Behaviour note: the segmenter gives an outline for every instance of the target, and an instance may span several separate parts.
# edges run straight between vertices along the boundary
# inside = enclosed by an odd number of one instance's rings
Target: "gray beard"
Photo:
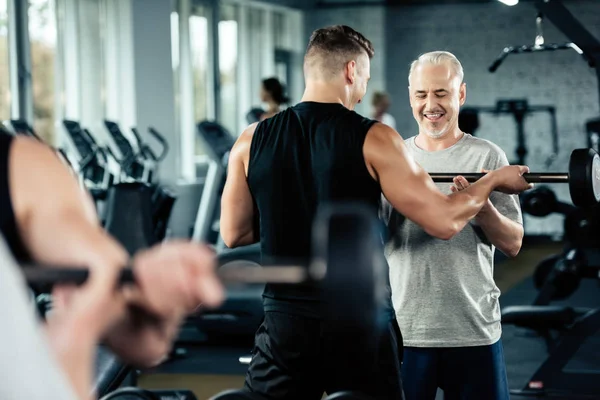
[[[424,133],[429,137],[434,139],[438,139],[445,135],[448,131],[448,126],[443,129],[439,131],[431,131],[427,129],[423,129]]]

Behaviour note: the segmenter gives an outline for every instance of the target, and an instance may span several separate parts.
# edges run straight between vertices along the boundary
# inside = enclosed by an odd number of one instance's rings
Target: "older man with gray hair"
[[[517,196],[493,192],[487,203],[459,234],[446,241],[431,236],[413,222],[394,217],[395,212],[384,197],[382,211],[391,233],[391,239],[386,245],[386,256],[389,263],[393,302],[398,322],[403,334],[405,347],[402,370],[406,400],[434,400],[438,386],[444,391],[445,399],[509,399],[502,344],[499,298],[500,292],[493,278],[493,259],[495,248],[510,256],[516,256],[520,249],[523,235],[522,217]],[[458,125],[459,110],[466,100],[466,87],[462,65],[453,54],[441,50],[421,55],[411,66],[409,76],[410,105],[419,128],[418,135],[405,140],[406,147],[420,165],[428,172],[477,172],[496,169],[509,164],[505,154],[496,144],[461,131]],[[469,184],[463,177],[457,176],[452,183],[437,183],[441,192],[448,193],[464,190]]]

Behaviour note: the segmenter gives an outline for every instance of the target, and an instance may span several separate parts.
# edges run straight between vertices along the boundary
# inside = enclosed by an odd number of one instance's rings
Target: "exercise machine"
[[[600,224],[600,214],[597,207],[589,210],[574,209],[572,214],[567,214],[565,220],[565,237],[567,245],[563,254],[553,256],[546,259],[539,264],[534,276],[534,281],[539,291],[532,305],[504,307],[502,311],[502,324],[511,324],[533,330],[545,339],[548,352],[547,358],[528,380],[522,389],[510,391],[515,395],[535,397],[544,396],[574,399],[585,398],[597,398],[600,393],[600,365],[595,370],[574,370],[566,369],[567,364],[575,355],[585,341],[600,331],[600,309],[578,308],[554,305],[550,302],[567,298],[577,290],[582,279],[591,279],[600,282],[600,243],[597,235],[593,234],[584,242],[579,242],[577,238],[596,232]],[[553,336],[552,332],[558,332],[557,338]]]
[[[596,75],[598,79],[598,93],[600,101],[600,43],[573,15],[560,0],[535,0],[534,4],[538,12],[536,19],[536,36],[533,45],[524,45],[505,47],[498,57],[489,68],[489,72],[495,72],[504,61],[509,54],[515,54],[539,52],[552,51],[564,49],[570,49],[576,51],[590,67],[595,69]],[[570,39],[570,42],[559,44],[545,44],[545,40],[543,34],[542,25],[544,17],[548,19],[564,34]]]
[[[250,109],[246,115],[246,120],[248,124],[252,124],[260,121],[261,116],[263,115],[265,111],[262,108],[258,107],[254,107]]]
[[[192,233],[192,240],[215,244],[218,253],[228,260],[243,259],[250,260],[258,263],[260,250],[258,244],[247,246],[235,250],[227,249],[219,233],[220,201],[226,179],[226,173],[230,150],[235,142],[234,137],[223,127],[216,122],[204,121],[197,125],[198,133],[205,144],[209,162],[208,169]]]
[[[150,127],[148,131],[161,146],[160,152],[157,156],[150,146],[144,141],[136,128],[131,128],[132,137],[128,138],[122,131],[117,123],[106,119],[103,123],[121,154],[121,159],[115,158],[119,164],[121,172],[120,178],[124,181],[145,183],[152,188],[152,215],[157,237],[164,238],[168,235],[167,228],[169,219],[177,197],[174,192],[165,186],[154,181],[160,164],[167,156],[169,149],[168,141],[155,129]]]
[[[202,121],[197,126],[198,133],[205,144],[209,160],[208,169],[192,235],[193,240],[216,244],[218,257],[221,268],[227,268],[228,264],[241,262],[260,268],[260,249],[259,244],[241,247],[236,249],[227,249],[220,238],[219,231],[220,199],[226,179],[226,172],[229,153],[235,142],[234,137],[223,127],[216,122]],[[211,338],[231,338],[245,343],[251,340],[263,317],[262,294],[265,285],[259,284],[233,288],[228,294],[226,301],[218,309],[205,311],[195,319],[197,329]]]
[[[203,121],[197,124],[197,133],[205,145],[207,155],[209,159],[208,164],[208,168],[192,234],[192,238],[196,241],[202,241],[208,243],[214,243],[219,242],[219,222],[220,206],[219,202],[226,179],[226,172],[229,153],[235,142],[235,138],[222,126],[215,122],[207,121]],[[223,250],[223,246],[220,242],[217,247],[218,251]]]
[[[536,217],[545,217],[551,214],[556,213],[563,215],[569,215],[575,211],[576,207],[570,204],[558,200],[553,190],[547,186],[543,185],[522,193],[520,197],[521,208],[523,212]]]
[[[91,192],[101,196],[107,191],[111,184],[118,182],[118,173],[115,164],[110,162],[112,153],[109,148],[104,148],[99,146],[88,131],[81,126],[79,122],[71,120],[62,120],[62,127],[65,134],[64,137],[68,144],[69,152],[77,162],[75,169],[83,183]]]
[[[559,145],[558,132],[555,107],[542,105],[530,105],[526,99],[499,99],[494,107],[476,106],[471,106],[462,110],[461,109],[462,119],[459,113],[459,123],[471,125],[470,128],[474,126],[478,127],[478,120],[477,115],[481,113],[486,113],[495,116],[508,114],[513,116],[517,128],[516,132],[517,146],[515,150],[516,158],[511,164],[526,165],[526,159],[528,152],[526,142],[526,136],[524,126],[525,118],[529,115],[535,113],[547,113],[550,117],[552,145],[552,151],[547,159],[545,163],[548,169],[557,157],[559,150]],[[477,123],[474,122],[477,117]]]
[[[150,183],[157,166],[157,163],[152,160],[147,158],[148,152],[148,148],[139,148],[135,149],[131,142],[125,136],[116,122],[105,119],[104,124],[107,130],[118,149],[121,157],[117,159],[121,167],[122,175],[122,180],[132,180]]]
[[[600,41],[589,32],[573,15],[560,0],[535,0],[534,4],[538,12],[536,16],[536,36],[533,45],[525,45],[505,47],[501,53],[488,69],[491,73],[495,72],[509,54],[517,54],[570,49],[578,53],[589,66],[596,71],[598,96],[600,101]],[[561,44],[546,44],[544,39],[542,25],[545,18],[551,21],[571,42]],[[588,122],[587,128],[590,147],[597,149],[600,126],[599,119],[593,119]]]
[[[535,0],[534,4],[538,12],[536,16],[536,36],[533,45],[525,45],[505,47],[501,53],[494,61],[489,68],[490,72],[494,73],[510,54],[517,54],[571,49],[578,53],[589,66],[594,69],[596,74],[598,95],[600,101],[600,41],[591,34],[573,15],[560,0]],[[545,44],[542,25],[545,18],[551,21],[570,41],[562,44]],[[588,136],[588,146],[598,150],[598,139],[600,135],[600,119],[591,119],[586,125]]]
[[[597,151],[600,151],[600,118],[594,118],[596,119],[591,119],[586,122],[586,133],[588,141],[588,147],[590,147]]]

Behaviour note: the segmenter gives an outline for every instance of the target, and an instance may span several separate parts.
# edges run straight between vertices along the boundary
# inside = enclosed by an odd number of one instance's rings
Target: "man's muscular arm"
[[[416,163],[408,152],[400,135],[394,130],[383,124],[375,124],[368,132],[363,149],[366,163],[371,173],[380,183],[383,193],[393,207],[406,217],[418,224],[430,235],[445,240],[449,239],[462,230],[469,220],[475,217],[486,203],[491,192],[503,184],[510,171],[505,171],[506,176],[500,176],[499,172],[492,171],[464,190],[447,196],[441,193],[427,172]],[[521,176],[519,181],[515,176],[510,182],[519,183],[521,187],[514,187],[518,191],[530,187]],[[522,175],[528,169],[514,166],[514,174]]]
[[[254,229],[254,202],[247,181],[247,169],[251,142],[257,123],[249,126],[240,136],[231,150],[229,158],[227,177],[221,201],[220,233],[226,246],[230,248],[256,243],[259,239]]]
[[[129,256],[124,248],[103,229],[97,217],[92,199],[78,183],[49,147],[24,137],[13,140],[9,158],[9,174],[11,199],[19,232],[26,248],[35,261],[39,263],[81,267],[118,269],[128,264]],[[202,291],[210,301],[213,297],[207,286],[215,278],[210,273],[213,258],[198,247],[172,243],[141,252],[133,261],[137,284],[128,293],[132,302],[141,307],[130,308],[126,316],[108,332],[106,339],[109,346],[127,362],[144,366],[150,366],[161,360],[168,352],[172,338],[186,306],[191,308],[192,304],[184,304],[187,298],[197,306],[195,290]],[[68,288],[60,287],[54,290],[56,308],[60,310],[69,300],[70,292]],[[207,270],[205,275],[197,269],[198,263]],[[198,276],[184,276],[186,271]],[[141,309],[150,311],[152,317],[145,312],[141,313]],[[161,293],[154,293],[157,286]],[[193,255],[194,261],[188,260]]]
[[[11,199],[19,231],[25,246],[34,260],[41,263],[58,265],[87,266],[92,263],[124,266],[130,257],[123,247],[103,230],[97,217],[94,204],[90,196],[76,181],[49,147],[28,139],[20,138],[13,141],[9,158]]]

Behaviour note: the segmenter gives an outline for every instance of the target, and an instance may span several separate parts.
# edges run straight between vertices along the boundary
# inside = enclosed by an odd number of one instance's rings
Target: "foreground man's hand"
[[[168,242],[138,253],[132,261],[137,284],[124,288],[124,294],[130,309],[129,318],[110,332],[108,339],[110,346],[124,359],[134,364],[148,367],[160,363],[168,354],[181,324],[186,316],[196,310],[199,304],[209,307],[217,306],[224,300],[224,290],[215,273],[216,262],[214,253],[208,246],[187,242]]]

